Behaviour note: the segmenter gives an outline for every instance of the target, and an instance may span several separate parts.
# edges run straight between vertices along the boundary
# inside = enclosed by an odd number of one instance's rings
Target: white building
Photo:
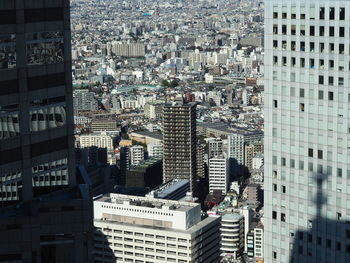
[[[255,155],[252,159],[252,168],[253,170],[258,169],[262,166],[264,165],[264,158],[263,154],[260,153],[260,154]]]
[[[137,165],[144,160],[144,147],[140,145],[135,145],[130,148],[130,152],[131,164],[132,166]]]
[[[229,184],[229,174],[228,170],[229,166],[228,163],[228,159],[222,155],[218,156],[216,156],[210,159],[209,160],[209,191],[211,194],[215,190],[221,190],[223,194],[226,194]]]
[[[160,143],[156,143],[152,142],[148,144],[147,145],[148,156],[150,157],[163,157],[163,145]]]
[[[265,4],[265,91],[264,95],[265,107],[265,126],[264,217],[264,262],[348,262],[350,258],[350,250],[345,232],[347,221],[350,217],[349,206],[350,193],[349,189],[350,169],[349,96],[350,92],[349,71],[349,52],[350,40],[349,35],[350,1],[333,0],[305,1],[267,0]]]
[[[237,213],[225,213],[221,218],[221,226],[220,230],[221,238],[221,255],[223,258],[227,257],[231,258],[236,259],[238,255],[243,251],[244,245],[244,218],[241,214]]]
[[[108,194],[94,201],[94,223],[96,230],[94,237],[95,244],[94,251],[94,257],[95,261],[104,262],[145,262],[178,262],[182,263],[199,262],[219,262],[220,250],[220,217],[208,217],[202,220],[201,213],[200,204],[142,197],[114,194]]]
[[[96,133],[98,132],[90,134],[82,135],[79,137],[80,145],[81,148],[89,147],[94,146],[101,148],[107,148],[108,151],[113,151],[113,136],[108,135],[106,132],[104,132]]]
[[[243,165],[244,163],[244,145],[247,144],[256,142],[260,142],[263,138],[264,134],[260,131],[237,130],[232,134],[228,136],[228,157],[236,160],[238,164]]]

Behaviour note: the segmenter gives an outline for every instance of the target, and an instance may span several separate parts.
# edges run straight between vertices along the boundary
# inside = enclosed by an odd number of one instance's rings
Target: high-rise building
[[[97,262],[128,262],[132,260],[136,262],[181,262],[185,263],[194,262],[213,263],[220,262],[220,217],[207,217],[202,220],[200,204],[194,203],[151,198],[152,197],[139,197],[126,195],[110,194],[102,197],[94,201],[94,223],[96,230],[94,237],[95,242],[94,257]],[[106,236],[110,242],[104,242],[106,238],[103,236]]]
[[[172,103],[165,104],[163,111],[163,144],[164,148],[163,155],[163,167],[164,171],[163,174],[164,182],[177,178],[180,179],[189,179],[191,182],[191,191],[193,191],[197,173],[196,150],[197,143],[196,136],[196,103],[191,103],[174,102]]]
[[[73,104],[71,76],[71,50],[69,1],[22,1],[1,0],[0,8],[0,135],[0,260],[8,262],[90,262],[89,251],[90,247],[89,238],[92,233],[92,202],[88,198],[88,192],[83,185],[77,186],[74,161]]]
[[[349,31],[350,1],[325,0],[319,1],[291,1],[269,0],[265,2],[265,93],[265,136],[264,223],[264,257],[266,262],[346,262],[350,260],[349,247],[346,237],[350,232],[345,222],[350,216],[348,208],[350,171],[349,158],[349,109]]]
[[[158,157],[162,158],[163,156],[163,144],[159,143],[152,142],[147,144],[147,148],[148,156],[150,157],[154,157],[158,158]]]
[[[251,144],[246,144],[244,147],[244,162],[245,166],[250,170],[248,171],[252,171],[253,167],[253,157],[259,153],[262,153],[263,151],[263,143],[255,143]]]
[[[215,190],[221,190],[223,194],[226,194],[229,184],[229,170],[228,159],[222,155],[218,156],[216,156],[210,159],[209,160],[209,191],[211,194]]]

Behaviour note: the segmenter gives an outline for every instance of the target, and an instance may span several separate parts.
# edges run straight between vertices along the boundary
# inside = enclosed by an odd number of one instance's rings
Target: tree
[[[174,80],[171,81],[170,86],[171,87],[173,88],[179,85],[178,81],[174,79]]]
[[[169,87],[170,85],[170,83],[166,80],[162,80],[162,81],[161,85],[165,87]]]

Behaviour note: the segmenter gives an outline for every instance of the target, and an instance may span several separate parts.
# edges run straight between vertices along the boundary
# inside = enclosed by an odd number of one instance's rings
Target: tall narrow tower
[[[0,212],[0,258],[22,262],[88,262],[88,238],[92,225],[92,204],[77,185],[75,175],[71,69],[71,46],[69,0],[51,1],[42,1],[2,0],[0,6]]]
[[[350,1],[326,0],[315,1],[267,0],[265,6],[265,155],[264,240],[264,253],[266,262],[349,262],[350,248],[350,228],[343,222],[350,219],[349,206],[350,163],[349,106],[350,93],[349,82],[350,42],[349,33]]]
[[[165,104],[163,111],[163,143],[164,147],[163,160],[163,181],[166,182],[172,179],[176,178],[189,179],[191,183],[191,191],[195,190],[194,187],[197,172],[196,151],[196,103],[189,103],[175,102],[173,103]]]

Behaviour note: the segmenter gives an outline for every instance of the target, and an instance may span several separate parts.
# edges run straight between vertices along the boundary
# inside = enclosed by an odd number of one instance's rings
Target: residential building
[[[144,147],[140,145],[135,145],[131,147],[130,148],[130,161],[132,166],[138,165],[138,164],[144,160]]]
[[[152,198],[113,194],[108,194],[94,201],[94,224],[96,229],[94,237],[95,242],[94,255],[94,260],[102,262],[108,262],[112,261],[125,262],[132,260],[140,262],[200,262],[207,263],[220,261],[220,217],[211,217],[201,218],[201,211],[200,204]],[[105,235],[110,242],[105,242]]]
[[[106,132],[102,132],[98,133],[86,134],[80,136],[79,139],[81,148],[95,146],[99,148],[107,148],[108,151],[113,151],[114,147],[113,146],[113,136],[108,135],[108,133]]]
[[[218,156],[223,154],[223,143],[222,139],[218,138],[209,138],[208,143],[208,157],[209,159],[215,157],[213,156]]]
[[[191,183],[191,190],[193,193],[197,172],[197,158],[196,121],[196,103],[190,103],[174,102],[172,103],[165,104],[163,111],[163,144],[164,148],[163,155],[163,167],[164,171],[163,173],[164,183],[172,179],[188,179]]]
[[[0,7],[0,87],[0,227],[0,260],[4,262],[92,262],[88,252],[91,248],[92,226],[92,202],[88,195],[87,185],[77,185],[74,158],[74,131],[71,62],[70,12],[68,0],[58,1],[30,1],[23,2],[8,0],[2,0]]]
[[[163,145],[160,143],[156,143],[152,142],[148,144],[147,143],[147,148],[148,156],[151,157],[157,157],[155,158],[161,157],[162,159],[163,155]]]
[[[87,89],[75,89],[73,92],[73,101],[74,111],[93,111],[98,110],[98,103],[93,92],[91,92]]]
[[[254,143],[252,144],[246,144],[244,147],[244,162],[245,166],[250,170],[248,171],[252,171],[253,167],[253,157],[259,153],[263,153],[263,143]]]
[[[228,168],[229,170],[228,160],[225,156],[221,155],[209,159],[209,191],[211,194],[215,190],[221,190],[224,195],[226,194],[229,186],[229,173]]]

